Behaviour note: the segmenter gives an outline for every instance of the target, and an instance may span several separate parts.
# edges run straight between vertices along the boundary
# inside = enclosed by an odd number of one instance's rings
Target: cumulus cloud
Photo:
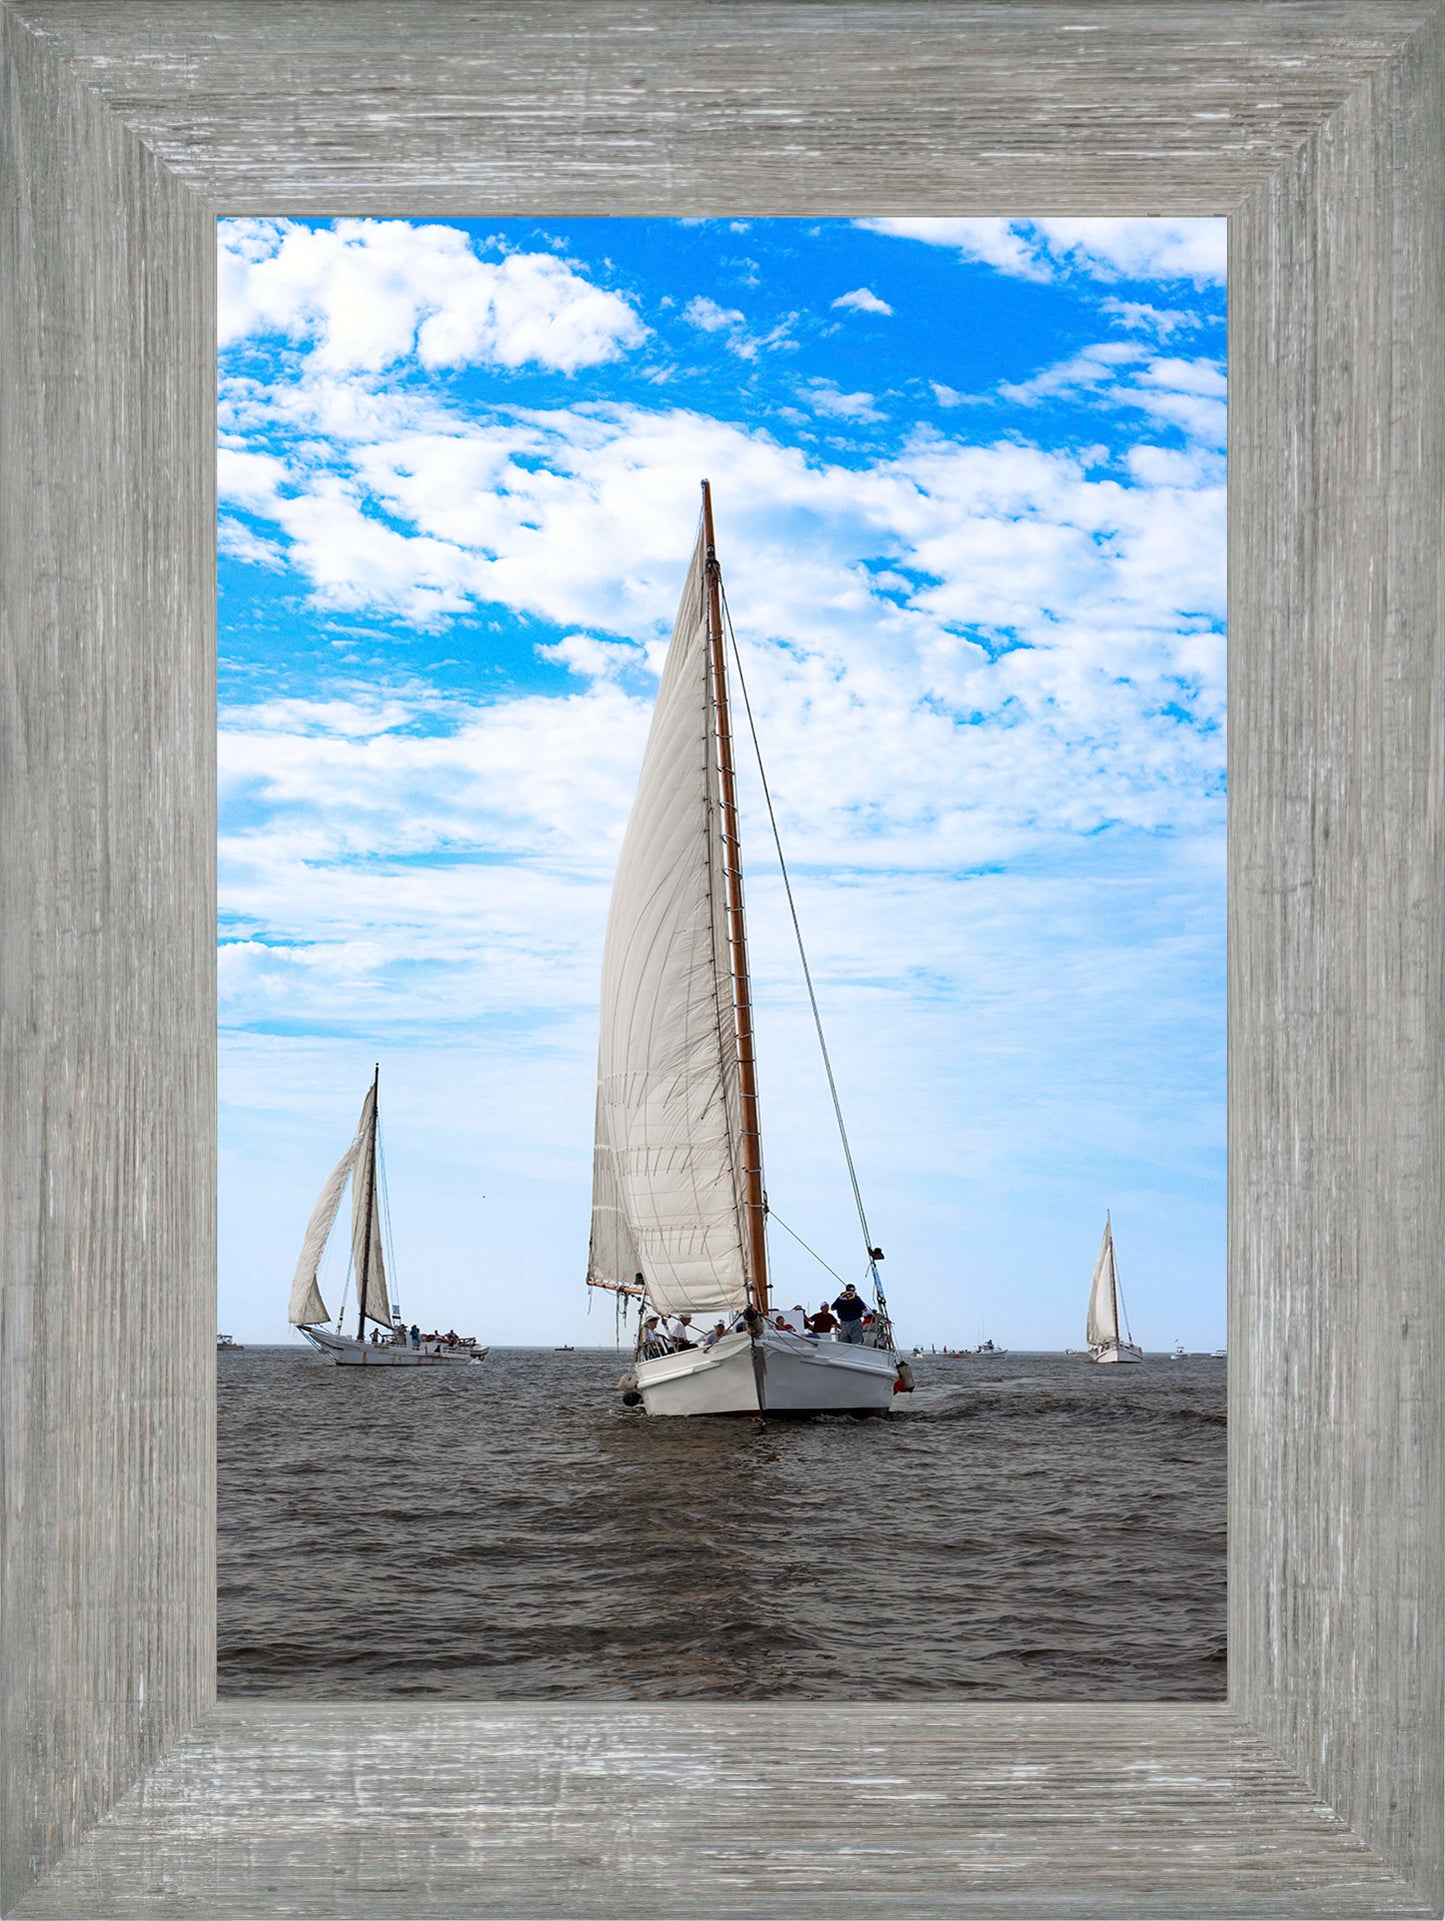
[[[694,296],[683,310],[683,318],[704,333],[725,333],[727,349],[743,361],[756,360],[761,353],[796,350],[797,344],[791,332],[798,316],[790,313],[763,334],[749,331],[746,315],[739,309],[725,309],[707,296]]]
[[[1119,325],[1134,331],[1151,333],[1161,341],[1167,341],[1176,331],[1197,329],[1207,324],[1206,317],[1192,310],[1160,309],[1148,303],[1125,301],[1112,296],[1105,296],[1098,302],[1100,310],[1113,316]]]
[[[498,604],[571,630],[541,651],[611,705],[593,716],[599,729],[639,735],[647,684],[624,696],[629,671],[657,666],[695,530],[698,474],[712,477],[730,599],[749,654],[749,677],[781,754],[779,801],[829,855],[856,865],[948,865],[1011,857],[1030,842],[1125,822],[1143,831],[1210,815],[1222,717],[1222,473],[1216,457],[1139,448],[1124,475],[1077,455],[1002,442],[982,447],[926,433],[860,469],[813,461],[759,433],[693,414],[615,407],[540,414],[356,447],[344,484],[354,525],[338,565],[335,524],[314,507],[333,504],[334,474],[314,488],[301,469],[270,498],[293,564],[333,605],[342,585],[359,611]],[[1131,368],[1139,401],[1215,405],[1208,368],[1150,360]],[[608,815],[572,759],[569,790],[578,844]],[[507,707],[506,740],[576,711],[551,699]],[[451,727],[448,740],[493,742],[502,709]],[[385,752],[431,765],[455,747],[391,743]],[[274,471],[242,466],[253,512]],[[479,791],[471,774],[441,780],[442,792]],[[348,805],[345,823],[362,831],[365,809]],[[362,539],[386,515],[388,540]],[[386,791],[408,792],[390,770]]]
[[[1189,280],[1199,285],[1222,283],[1225,277],[1226,223],[1222,218],[1170,219],[1047,218],[1032,220],[989,218],[877,218],[858,222],[871,231],[942,247],[1016,277],[1045,281],[1070,268],[1102,280]]]
[[[863,422],[880,420],[885,416],[874,406],[874,395],[863,391],[848,393],[841,391],[833,381],[817,376],[802,391],[802,396],[816,412],[840,418]]]
[[[569,634],[557,643],[539,644],[535,650],[539,657],[565,667],[572,673],[588,680],[614,680],[626,672],[647,668],[646,651],[631,643],[601,640],[585,634]]]
[[[1047,400],[1084,396],[1094,403],[1139,409],[1159,425],[1176,428],[1200,445],[1223,449],[1226,431],[1226,381],[1222,364],[1210,357],[1157,356],[1130,342],[1095,343],[1021,383],[1003,383],[998,391],[1005,400],[1031,407]]]
[[[891,316],[893,312],[891,305],[865,287],[859,287],[836,298],[831,304],[834,309],[845,309]]]
[[[385,220],[340,220],[321,228],[284,220],[228,220],[222,227],[219,272],[219,334],[222,347],[269,334],[309,347],[311,362],[318,369],[379,371],[413,354],[423,367],[438,369],[480,364],[513,367],[530,364],[566,372],[612,360],[641,343],[648,332],[626,299],[591,282],[553,253],[511,253],[484,259],[460,228]]]
[[[691,325],[705,332],[712,332],[743,327],[746,323],[746,316],[739,309],[725,309],[709,298],[695,295],[688,303],[683,312],[683,316]]]

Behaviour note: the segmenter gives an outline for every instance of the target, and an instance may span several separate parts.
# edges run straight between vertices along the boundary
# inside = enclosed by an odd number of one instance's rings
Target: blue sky
[[[377,1059],[400,1293],[409,1315],[516,1343],[610,1339],[612,1312],[585,1294],[597,988],[607,896],[706,475],[713,483],[720,554],[869,1213],[899,1327],[908,1340],[1076,1346],[1105,1206],[1112,1207],[1130,1321],[1148,1346],[1224,1341],[1224,221],[227,221],[220,224],[221,1325],[249,1340],[283,1339],[289,1278],[313,1195],[348,1139]],[[852,1278],[857,1233],[754,775],[744,768],[743,800],[768,1192],[780,1216]],[[826,1274],[775,1233],[775,1276],[788,1301],[837,1291]]]

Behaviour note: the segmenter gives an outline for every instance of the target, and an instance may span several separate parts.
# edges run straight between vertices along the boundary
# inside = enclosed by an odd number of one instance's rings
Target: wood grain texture
[[[5,558],[0,836],[3,845],[0,1220],[3,1261],[3,1875],[6,1888],[27,1885],[214,1699],[214,575],[203,523],[213,510],[212,247],[190,194],[7,19],[4,112],[9,151],[1,185],[0,528]]]
[[[1445,368],[1445,17],[1343,108],[1231,221],[1230,534],[1230,1701],[1440,1904],[1445,1762],[1438,1705],[1445,1680],[1445,1440],[1440,1272],[1445,1238],[1445,732],[1445,416],[1440,389]],[[1428,1738],[1413,1703],[1430,1702]]]
[[[1218,1707],[753,1707],[598,1704],[539,1707],[308,1706],[224,1704],[17,1909],[25,1917],[295,1915],[581,1917],[810,1917],[1188,1915],[1365,1917],[1429,1912],[1416,1896],[1228,1711]]]
[[[1442,1891],[1445,1294],[1441,1290],[1445,947],[1441,808],[1442,168],[1443,0],[996,0],[842,0],[526,0],[6,0],[0,524],[5,539],[0,1226],[4,1256],[4,1911],[95,1914],[1439,1913]],[[1231,213],[1231,1717],[1206,1709],[916,1709],[879,1735],[873,1709],[227,1708],[172,1747],[210,1706],[214,1634],[213,221],[215,212]],[[888,1855],[849,1853],[827,1802],[862,1794]],[[686,1832],[659,1812],[684,1795]]]
[[[691,0],[249,0],[21,0],[25,18],[166,164],[225,212],[830,213],[1225,213],[1279,165],[1428,18],[1433,0],[1122,0]]]

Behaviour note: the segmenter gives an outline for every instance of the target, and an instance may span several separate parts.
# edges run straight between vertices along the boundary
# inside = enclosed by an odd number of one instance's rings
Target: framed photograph
[[[261,1915],[1439,1915],[1445,1893],[1445,1312],[1438,1276],[1445,1209],[1445,0],[903,0],[424,4],[422,0],[6,0],[0,222],[0,515],[5,569],[0,756],[0,1237],[3,1253],[3,1914],[44,1916]],[[1229,1702],[1212,1703],[216,1701],[216,245],[218,217],[826,217],[883,221],[1223,215],[1229,218]]]

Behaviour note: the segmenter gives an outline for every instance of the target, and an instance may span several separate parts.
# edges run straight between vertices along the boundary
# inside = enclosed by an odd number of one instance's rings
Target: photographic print
[[[1224,222],[1213,220],[253,220],[221,222],[221,1691],[488,1698],[1221,1698],[1224,1680]]]

